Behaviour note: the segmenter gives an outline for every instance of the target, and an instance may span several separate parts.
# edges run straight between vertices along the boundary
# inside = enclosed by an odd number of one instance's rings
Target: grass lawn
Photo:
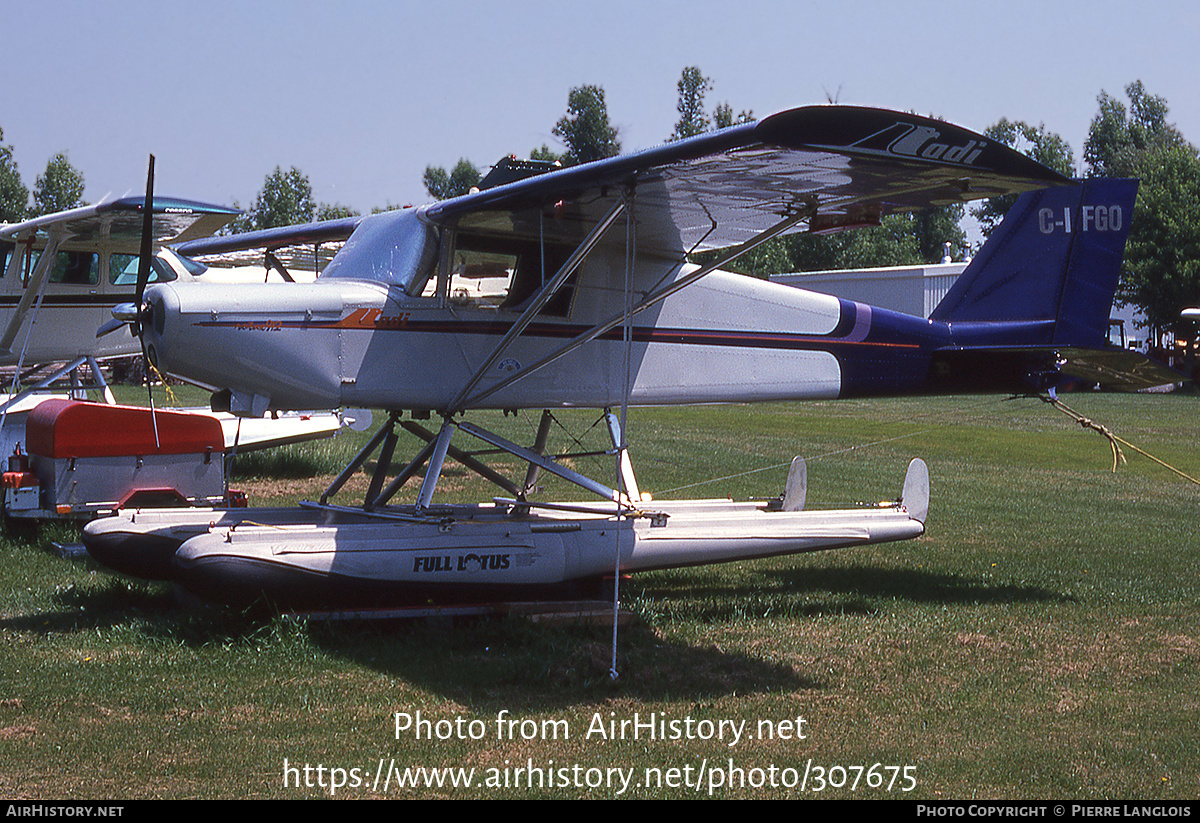
[[[717,797],[1192,799],[1200,796],[1200,586],[1196,530],[1200,487],[1130,449],[1114,474],[1108,441],[1037,400],[974,397],[634,410],[628,428],[640,485],[660,498],[777,495],[793,454],[809,457],[810,506],[840,506],[895,497],[909,457],[924,457],[932,474],[932,499],[927,536],[908,543],[636,576],[622,584],[622,602],[638,619],[618,633],[617,679],[610,678],[612,627],[549,627],[517,619],[329,625],[187,612],[175,604],[170,587],[119,580],[83,560],[62,560],[48,552],[50,540],[76,539],[67,524],[4,533],[0,546],[0,795],[10,798],[279,798],[324,797],[500,798]],[[1078,411],[1189,475],[1200,479],[1200,397],[1084,394],[1064,398]],[[252,505],[315,497],[364,436],[345,436],[240,467],[235,484],[249,490]],[[563,412],[552,448],[602,445],[592,412]],[[482,415],[481,423],[529,442],[537,418]],[[464,500],[495,493],[466,472],[454,471],[443,492]],[[604,479],[611,465],[581,457],[577,467]]]

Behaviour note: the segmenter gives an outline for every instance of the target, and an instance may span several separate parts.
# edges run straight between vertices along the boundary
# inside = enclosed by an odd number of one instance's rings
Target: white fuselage
[[[89,252],[97,257],[97,265],[79,269],[65,280],[52,278],[44,284],[40,302],[35,297],[16,329],[9,348],[0,352],[0,365],[13,365],[22,357],[25,364],[58,362],[88,356],[100,359],[139,354],[141,343],[126,329],[98,338],[95,332],[113,317],[111,311],[115,305],[135,299],[133,283],[117,282],[109,275],[107,252]],[[27,289],[22,273],[0,269],[0,335],[11,326]],[[59,252],[81,255],[85,252]]]
[[[446,409],[497,346],[521,309],[432,293],[415,297],[380,283],[321,277],[311,284],[264,284],[227,289],[194,284],[153,286],[147,295],[154,309],[145,340],[164,370],[217,389],[229,388],[244,407],[309,408],[347,405],[397,409]],[[469,406],[491,408],[530,408],[616,405],[625,397],[639,405],[837,397],[841,386],[840,366],[833,354],[792,342],[829,337],[843,319],[838,299],[717,270],[634,317],[630,345],[626,346],[622,325]],[[597,254],[587,261],[573,284],[569,308],[558,315],[539,314],[525,331],[500,352],[472,392],[481,392],[560,350],[578,334],[622,311],[623,261],[616,255]],[[688,270],[662,260],[641,278],[669,283]],[[639,283],[637,299],[648,290]]]

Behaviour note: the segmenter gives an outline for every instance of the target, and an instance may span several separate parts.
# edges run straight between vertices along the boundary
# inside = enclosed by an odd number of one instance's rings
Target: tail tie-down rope
[[[1090,419],[1070,408],[1053,394],[1039,396],[1042,400],[1073,419],[1085,428],[1089,428],[1101,434],[1107,438],[1111,447],[1113,455],[1112,473],[1116,471],[1119,464],[1126,464],[1126,460],[1120,446],[1124,446],[1135,451],[1192,483],[1200,486],[1200,481],[1122,438],[1116,435],[1106,427]]]

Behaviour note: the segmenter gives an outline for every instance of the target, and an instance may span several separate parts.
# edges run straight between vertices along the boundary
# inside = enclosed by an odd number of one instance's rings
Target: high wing
[[[220,237],[212,237],[180,243],[174,246],[180,253],[190,256],[204,256],[222,254],[250,249],[262,249],[273,250],[293,245],[307,245],[346,240],[364,218],[360,216],[291,226],[253,231]]]
[[[997,142],[942,121],[880,109],[821,105],[788,110],[759,121],[621,156],[553,171],[422,207],[421,219],[436,225],[517,239],[568,242],[584,237],[628,189],[636,191],[639,252],[660,257],[737,245],[790,216],[804,216],[791,230],[825,231],[871,224],[892,213],[1007,194],[1067,183],[1068,179]],[[180,253],[195,256],[346,240],[367,218],[355,217],[208,239],[177,245]],[[554,220],[539,221],[540,212],[551,207]]]
[[[664,256],[738,245],[790,216],[804,215],[805,227],[818,232],[872,224],[888,214],[1035,189],[1068,182],[1066,178],[999,143],[944,122],[881,109],[819,105],[785,111],[762,120],[632,154],[573,167],[434,204],[422,212],[430,222],[467,231],[535,239],[547,231],[565,241],[584,236],[625,191],[632,189],[637,199],[639,253]],[[554,222],[537,220],[540,208],[554,204]]]
[[[144,197],[134,196],[103,202],[0,226],[0,240],[26,240],[39,234],[45,237],[56,233],[79,243],[110,243],[115,250],[137,252],[141,236]],[[153,204],[153,236],[155,245],[174,245],[214,234],[242,213],[238,209],[175,198],[155,197]]]
[[[0,340],[0,350],[9,353],[33,302],[43,290],[60,248],[83,248],[130,254],[139,253],[145,197],[136,196],[98,203],[0,226],[0,259],[5,261],[5,283],[24,282],[23,292]],[[214,233],[242,213],[237,209],[175,198],[158,197],[153,200],[153,243],[156,247],[179,243]],[[40,252],[36,266],[29,270],[35,248]]]

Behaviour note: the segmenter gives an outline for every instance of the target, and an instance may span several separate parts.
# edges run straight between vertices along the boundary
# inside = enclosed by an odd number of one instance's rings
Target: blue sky
[[[569,2],[411,2],[170,0],[109,2],[4,0],[0,126],[29,188],[50,157],[62,150],[85,175],[88,201],[142,189],[147,154],[157,154],[157,190],[165,194],[247,206],[275,166],[296,166],[309,176],[317,199],[359,209],[425,201],[421,177],[426,164],[450,166],[464,156],[483,168],[509,152],[524,156],[543,143],[560,148],[550,132],[575,85],[601,85],[626,152],[662,143],[675,124],[676,85],[683,67],[696,65],[713,81],[708,107],[724,102],[759,115],[835,97],[841,102],[918,111],[981,131],[1001,117],[1042,124],[1066,138],[1079,160],[1101,89],[1123,100],[1123,87],[1136,79],[1170,103],[1170,118],[1193,143],[1200,143],[1199,4],[1177,0],[1135,4],[1095,0],[1087,2],[845,2]]]

